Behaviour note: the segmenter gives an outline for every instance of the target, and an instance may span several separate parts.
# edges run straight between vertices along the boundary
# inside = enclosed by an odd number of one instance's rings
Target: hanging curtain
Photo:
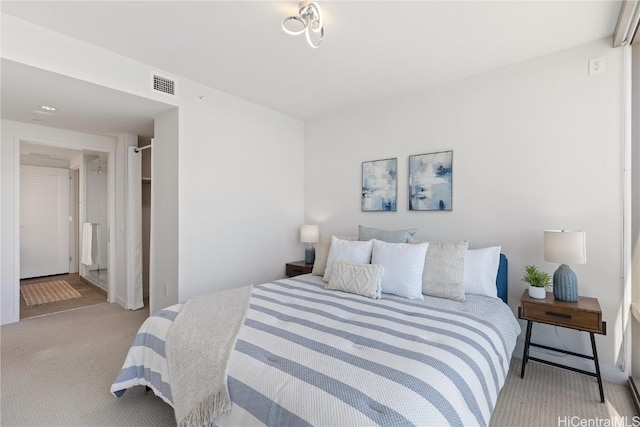
[[[154,261],[155,254],[154,249],[154,204],[153,189],[152,187],[150,206],[150,213],[149,226],[150,228],[149,245],[149,307],[152,312],[158,309],[155,305],[154,292],[153,292],[156,288],[155,284]],[[154,151],[151,147],[151,177],[153,180],[154,172]],[[154,141],[154,137],[151,140],[151,145],[153,148]]]
[[[144,307],[143,296],[142,257],[142,187],[141,175],[142,151],[135,152],[136,147],[129,146],[127,160],[128,167],[127,180],[127,222],[128,226],[127,241],[127,309],[136,310]]]

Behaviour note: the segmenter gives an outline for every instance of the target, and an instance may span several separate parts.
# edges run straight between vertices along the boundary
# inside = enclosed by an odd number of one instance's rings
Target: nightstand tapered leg
[[[596,375],[598,382],[599,389],[601,401],[601,403],[605,403],[605,401],[602,382],[599,364],[597,353],[595,340],[593,331],[592,333],[591,331],[590,336],[593,354],[594,364],[595,362]]]
[[[524,347],[522,361],[521,374],[521,378],[524,378],[525,368],[527,362],[529,357],[529,347],[531,338],[531,334],[533,321],[529,320],[527,322],[527,327]]]

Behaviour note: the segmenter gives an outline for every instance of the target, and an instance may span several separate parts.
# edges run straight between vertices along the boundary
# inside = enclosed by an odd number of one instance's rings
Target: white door
[[[20,184],[20,242],[21,246],[20,257],[20,279],[58,274],[64,274],[69,272],[69,169],[21,165],[20,170],[21,179]]]

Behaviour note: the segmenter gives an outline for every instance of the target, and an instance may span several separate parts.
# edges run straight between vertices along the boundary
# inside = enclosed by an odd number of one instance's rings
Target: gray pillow
[[[462,241],[460,242],[429,242],[429,246],[426,254],[422,282],[422,292],[426,295],[458,301],[464,301],[465,295],[463,282],[464,276],[464,261],[468,246],[468,241]],[[411,239],[409,243],[422,243],[422,241]]]
[[[375,239],[390,243],[407,243],[409,239],[417,232],[416,228],[401,230],[385,230],[371,227],[367,227],[360,225],[359,228],[359,236],[358,240],[363,241]]]

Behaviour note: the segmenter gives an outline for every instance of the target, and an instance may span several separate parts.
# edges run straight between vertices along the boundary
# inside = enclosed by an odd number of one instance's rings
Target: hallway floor
[[[101,303],[106,302],[107,294],[101,289],[85,281],[77,274],[68,274],[51,276],[21,280],[20,282],[21,286],[27,284],[37,283],[61,280],[65,280],[75,289],[81,294],[80,298],[73,299],[55,302],[29,307],[25,303],[24,299],[21,294],[20,301],[20,319],[23,319],[55,313],[72,309],[89,306]]]

